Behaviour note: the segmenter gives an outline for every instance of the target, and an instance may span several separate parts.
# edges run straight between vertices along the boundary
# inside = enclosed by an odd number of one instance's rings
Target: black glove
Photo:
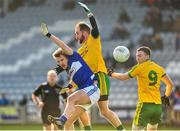
[[[107,68],[108,75],[111,76],[112,76],[112,73],[114,73],[114,70],[110,68]]]
[[[164,104],[166,106],[170,106],[170,102],[168,97],[165,95],[161,97],[162,104]]]

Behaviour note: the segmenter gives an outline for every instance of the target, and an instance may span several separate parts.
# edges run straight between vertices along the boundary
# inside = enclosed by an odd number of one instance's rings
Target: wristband
[[[49,38],[52,36],[50,35],[52,34],[48,33],[45,35]]]
[[[70,84],[68,84],[67,88],[71,89],[72,88],[74,87]]]
[[[91,12],[87,14],[88,18],[89,18],[93,16],[93,14]]]

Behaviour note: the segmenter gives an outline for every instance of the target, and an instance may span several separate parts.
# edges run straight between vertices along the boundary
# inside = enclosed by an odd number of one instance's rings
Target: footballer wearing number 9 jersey
[[[128,80],[131,78],[135,78],[137,79],[138,87],[138,102],[133,122],[132,129],[133,130],[142,130],[147,127],[147,130],[157,130],[158,124],[160,122],[161,118],[162,111],[162,107],[161,103],[168,104],[168,95],[169,97],[172,91],[173,84],[170,78],[166,73],[163,67],[160,66],[151,60],[150,61],[151,52],[150,48],[149,48],[145,46],[139,48],[138,48],[136,52],[136,60],[138,64],[134,66],[131,70],[125,73],[117,73],[110,69],[108,71],[108,75],[109,75],[114,78],[121,80]],[[166,89],[165,94],[162,98],[160,92],[160,87],[161,81],[166,85]]]

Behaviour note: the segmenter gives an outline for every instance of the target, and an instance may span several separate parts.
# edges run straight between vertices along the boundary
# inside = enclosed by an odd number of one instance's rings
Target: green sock
[[[85,125],[84,130],[91,130],[91,126],[86,126]]]
[[[124,129],[123,125],[119,125],[119,126],[115,128],[118,130],[123,130]]]

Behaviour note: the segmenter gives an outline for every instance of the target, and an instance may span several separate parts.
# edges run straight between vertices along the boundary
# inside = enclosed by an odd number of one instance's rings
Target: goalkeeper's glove
[[[41,32],[43,35],[48,37],[48,38],[52,35],[48,32],[48,28],[46,24],[45,23],[41,23]]]
[[[112,76],[112,73],[114,73],[114,70],[110,68],[107,68],[108,75],[111,76]]]
[[[170,106],[170,102],[168,97],[165,95],[161,97],[162,104],[164,104],[166,106]]]
[[[94,16],[93,15],[89,8],[88,8],[86,4],[79,2],[78,3],[82,8],[83,6],[83,8],[87,14],[88,17]]]
[[[63,88],[60,90],[60,94],[63,94],[67,92],[74,87],[70,84],[68,86]]]

